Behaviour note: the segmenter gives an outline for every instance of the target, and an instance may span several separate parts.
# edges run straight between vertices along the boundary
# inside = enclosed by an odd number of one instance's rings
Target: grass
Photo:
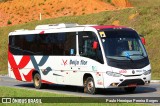
[[[105,2],[108,3],[112,3],[112,0],[100,0]]]
[[[74,98],[74,96],[70,96],[59,94],[52,93],[41,91],[30,90],[17,88],[3,87],[0,86],[0,92],[1,90],[0,95],[1,95],[0,97],[15,97],[13,98],[20,97],[28,97],[29,99],[33,97],[37,98],[38,96],[38,98],[49,97],[65,97],[65,98],[69,97],[73,97],[73,99],[80,98],[81,97],[76,97]],[[125,103],[113,103],[115,104],[111,103],[113,104],[109,103],[52,103],[54,104],[48,103],[49,104],[45,103],[41,103],[43,104],[23,104],[25,106],[31,106],[29,105],[33,106],[31,105],[37,106],[41,106],[43,105],[48,106],[52,105],[53,106],[53,105],[60,106],[84,106],[88,105],[97,106],[110,106],[108,105],[117,106],[129,106],[127,105],[134,106],[149,106],[146,104],[141,104]],[[8,105],[17,106],[21,106],[22,104],[3,104],[3,106]],[[60,99],[57,101],[61,101],[61,99]],[[81,100],[83,99],[82,97]]]
[[[65,23],[69,23],[88,24],[97,24],[104,25],[104,24],[108,25],[112,24],[115,20],[119,20],[121,25],[131,27],[135,29],[140,34],[145,35],[146,41],[147,42],[146,47],[148,53],[152,68],[152,79],[160,79],[160,75],[159,73],[160,67],[159,63],[160,59],[160,50],[158,47],[160,44],[159,40],[160,38],[160,33],[159,29],[160,25],[160,19],[159,15],[160,7],[160,0],[156,0],[150,1],[152,0],[146,0],[147,4],[143,3],[142,4],[147,6],[140,7],[137,3],[136,7],[137,6],[136,8],[130,8],[122,10],[112,11],[108,11],[94,14],[77,16],[72,16],[62,17],[54,19],[50,19],[39,21],[34,21],[29,23],[11,26],[5,27],[0,28],[0,43],[1,41],[0,48],[0,74],[6,73],[7,67],[7,57],[8,33],[17,29],[33,29],[38,25],[42,24]],[[137,13],[140,15],[137,15],[134,19],[130,20],[129,17],[130,15]],[[141,3],[140,0],[131,0],[129,0],[134,2],[132,3],[136,3],[136,1]],[[156,4],[153,6],[149,5],[155,1]]]
[[[0,97],[71,97],[66,95],[60,94],[58,94],[46,92],[42,91],[43,92],[39,91],[31,90],[26,89],[18,88],[4,87],[0,86],[0,92],[1,90],[0,95]]]
[[[0,0],[0,2],[5,2],[10,1],[12,0]]]
[[[159,6],[159,2],[160,2],[159,0],[129,0],[127,1],[131,2],[131,4],[135,7],[150,7]]]

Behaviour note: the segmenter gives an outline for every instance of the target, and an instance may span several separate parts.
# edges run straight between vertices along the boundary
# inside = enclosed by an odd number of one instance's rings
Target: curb
[[[160,80],[151,80],[151,83],[160,83]]]

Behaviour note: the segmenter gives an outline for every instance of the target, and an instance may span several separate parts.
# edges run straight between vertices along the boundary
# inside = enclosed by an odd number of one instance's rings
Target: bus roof
[[[114,28],[118,29],[117,28],[121,29],[119,28],[127,28],[123,26],[108,25],[80,25],[76,23],[70,23],[64,24],[66,23],[61,23],[59,24],[55,24],[41,25],[36,26],[36,28],[34,29],[38,30],[53,29],[69,28],[86,27],[92,27],[98,30],[111,28],[115,29]]]
[[[123,29],[123,28],[127,29],[131,29],[132,28],[128,28],[123,26],[107,25],[80,25],[76,23],[62,23],[58,24],[51,24],[43,25],[39,25],[35,27],[35,30],[28,30],[24,29],[16,30],[15,31],[10,33],[9,35],[26,34],[37,33],[46,32],[46,31],[48,32],[49,30],[53,32],[58,31],[56,32],[63,31],[61,32],[66,31],[74,31],[72,30],[76,31],[80,30],[83,31],[85,27],[86,28],[92,28],[97,30],[110,29]],[[51,30],[54,29],[56,30]],[[75,29],[72,29],[73,28]],[[64,30],[61,30],[62,29]]]
[[[109,25],[99,25],[95,26],[91,26],[97,30],[110,29],[117,29],[126,28],[128,27],[121,26]]]

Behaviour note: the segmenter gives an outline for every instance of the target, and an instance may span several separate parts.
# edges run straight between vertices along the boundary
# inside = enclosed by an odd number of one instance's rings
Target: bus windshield
[[[99,32],[99,33],[101,37],[102,42],[104,49],[106,57],[109,58],[119,60],[135,60],[144,59],[142,58],[147,57],[147,55],[143,45],[141,42],[141,41],[138,35],[135,31],[131,30],[125,30],[122,29],[118,30],[104,30]]]

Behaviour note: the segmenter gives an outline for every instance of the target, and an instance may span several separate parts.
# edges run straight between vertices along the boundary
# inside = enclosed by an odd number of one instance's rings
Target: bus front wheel
[[[33,78],[34,86],[36,89],[41,89],[42,88],[41,77],[39,73],[36,73]]]
[[[92,77],[88,77],[86,81],[85,82],[84,87],[84,91],[87,93],[91,94],[95,94],[96,88],[95,90],[95,86],[94,79]]]

